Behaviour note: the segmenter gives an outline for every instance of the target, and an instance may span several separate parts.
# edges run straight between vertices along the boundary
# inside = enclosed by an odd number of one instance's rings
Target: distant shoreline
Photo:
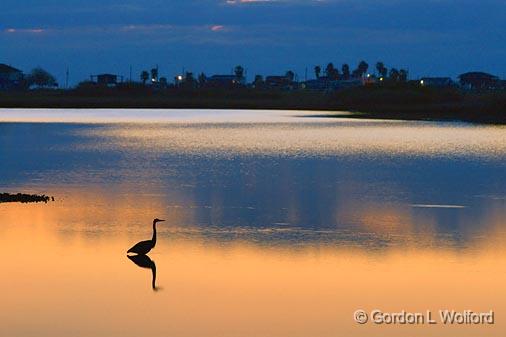
[[[348,111],[352,113],[345,118],[404,120],[446,121],[457,121],[484,124],[506,125],[506,93],[465,94],[452,90],[424,90],[409,88],[357,88],[331,94],[298,91],[292,92],[274,91],[276,92],[248,90],[206,91],[123,92],[107,88],[100,92],[88,92],[53,90],[24,92],[0,92],[0,108],[117,108],[122,109],[139,108],[162,109],[247,109],[298,110],[315,111],[314,117],[332,117],[332,114],[319,115],[317,111]],[[337,119],[345,116],[336,114]]]

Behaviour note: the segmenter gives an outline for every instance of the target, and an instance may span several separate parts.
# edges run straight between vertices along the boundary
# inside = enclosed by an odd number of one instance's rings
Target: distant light
[[[367,74],[367,78],[370,78],[371,76],[371,74]]]
[[[420,85],[424,86],[422,85],[424,85],[424,80],[420,80]]]
[[[178,75],[177,78],[180,82],[181,81],[183,80],[183,76],[182,75]]]
[[[381,76],[380,81],[383,81],[385,79],[382,77]]]

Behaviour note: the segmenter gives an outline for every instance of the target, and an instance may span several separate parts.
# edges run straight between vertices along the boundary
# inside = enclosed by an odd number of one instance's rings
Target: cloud
[[[262,3],[267,3],[280,2],[284,0],[226,0],[226,4],[231,5],[243,4]]]
[[[334,0],[226,0],[224,4],[231,5],[237,5],[260,4],[284,4],[305,5],[320,4],[324,3],[335,2]],[[342,0],[340,1],[344,1],[346,0]]]
[[[5,33],[12,34],[20,33],[29,34],[38,34],[46,32],[46,30],[41,28],[8,28],[4,30]]]
[[[226,28],[222,25],[214,25],[210,27],[211,31],[217,32],[222,31]]]

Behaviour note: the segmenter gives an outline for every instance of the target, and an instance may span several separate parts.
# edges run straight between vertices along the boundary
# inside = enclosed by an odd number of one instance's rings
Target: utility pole
[[[68,81],[69,83],[69,69],[67,65],[66,72],[66,78],[65,83],[65,87],[67,90],[69,86]]]

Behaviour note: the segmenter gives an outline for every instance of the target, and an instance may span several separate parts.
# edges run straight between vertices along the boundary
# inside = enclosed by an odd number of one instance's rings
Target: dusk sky
[[[411,78],[426,75],[454,77],[465,71],[480,70],[506,77],[506,0],[470,0],[261,0],[175,0],[171,1],[101,0],[36,1],[2,0],[0,4],[0,63],[6,63],[26,71],[39,65],[53,73],[63,85],[66,67],[70,69],[70,83],[75,84],[93,74],[109,72],[127,76],[132,65],[134,79],[138,80],[140,71],[159,65],[160,75],[171,79],[184,68],[197,74],[204,70],[209,75],[216,73],[230,73],[234,65],[241,64],[246,68],[249,80],[256,74],[281,74],[292,68],[302,80],[307,66],[309,77],[314,77],[313,68],[317,63],[324,67],[330,60],[337,66],[348,62],[353,69],[362,58],[373,68],[376,61],[381,60],[389,67],[408,68]]]

